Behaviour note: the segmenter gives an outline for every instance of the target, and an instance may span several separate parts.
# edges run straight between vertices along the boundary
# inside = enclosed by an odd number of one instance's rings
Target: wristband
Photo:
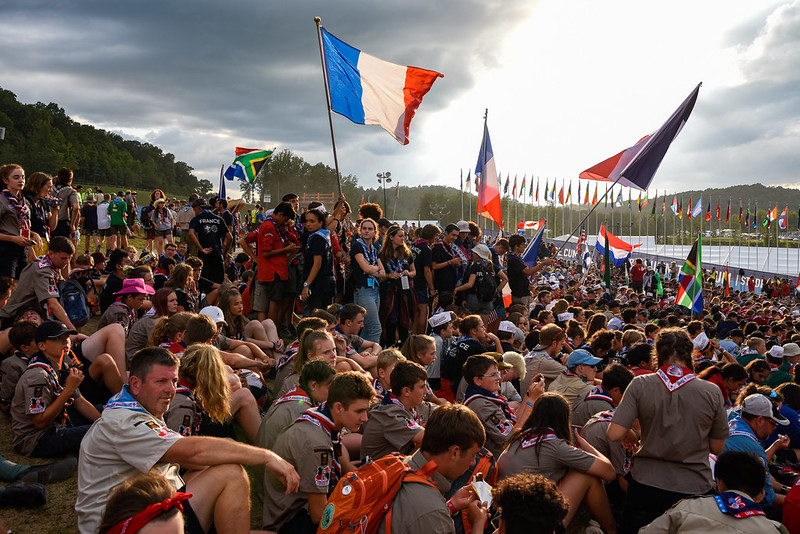
[[[531,401],[527,401],[524,403],[528,406],[533,407],[533,403],[529,402]]]
[[[455,507],[452,503],[451,500],[446,501],[447,507],[451,516],[456,515],[457,511]]]

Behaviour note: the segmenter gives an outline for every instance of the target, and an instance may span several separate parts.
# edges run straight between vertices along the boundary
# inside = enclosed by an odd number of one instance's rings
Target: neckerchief
[[[562,373],[564,376],[577,377],[582,378],[584,377],[579,377],[581,376],[577,374],[568,370],[569,369],[565,369]]]
[[[126,330],[126,338],[130,328],[134,325],[138,318],[136,312],[132,310],[125,304],[122,301],[123,296],[120,296],[116,302],[116,303],[123,307],[128,317],[129,321],[128,326]]]
[[[525,432],[520,436],[521,442],[521,448],[524,449],[558,438],[550,427],[543,429],[531,429]]]
[[[387,270],[393,272],[402,274],[403,270],[403,264],[406,260],[398,260],[394,258],[388,262],[385,266]]]
[[[762,510],[760,505],[741,495],[735,492],[723,492],[723,493],[713,496],[721,513],[730,515],[738,519],[754,516],[763,516],[767,515]]]
[[[169,351],[179,357],[183,355],[187,347],[185,343],[181,341],[181,342],[169,340],[160,344],[159,343],[159,347],[167,348]]]
[[[668,391],[671,393],[675,391],[687,383],[696,378],[696,377],[691,370],[685,367],[676,365],[665,365],[660,367],[656,373],[664,384]]]
[[[739,436],[743,436],[753,440],[754,442],[758,443],[758,440],[750,426],[739,415],[730,420],[729,425],[729,429],[730,437]]]
[[[585,399],[586,401],[593,400],[602,400],[607,402],[613,406],[613,401],[611,397],[607,391],[601,386],[596,386],[586,395]]]
[[[103,410],[120,409],[126,409],[145,414],[151,415],[137,400],[133,398],[129,391],[129,386],[126,384],[120,392],[110,398]]]
[[[39,368],[45,371],[49,384],[53,391],[54,397],[58,397],[64,389],[59,380],[56,370],[53,369],[52,364],[48,358],[41,353],[38,353],[30,359],[26,370]],[[66,423],[68,415],[67,408],[72,404],[74,399],[71,397],[66,401],[61,413],[61,424]]]
[[[26,364],[28,364],[29,363],[30,357],[22,352],[18,350],[16,350],[14,354],[16,356]]]
[[[286,231],[282,232],[277,224],[274,220],[270,214],[265,218],[265,222],[268,221],[272,224],[274,228],[276,233],[281,240],[282,244],[286,245],[288,233]]]
[[[8,189],[3,189],[2,194],[8,199],[9,203],[14,209],[18,217],[20,228],[21,230],[30,228],[30,211],[27,203],[24,197],[20,194],[20,198],[18,198],[11,193]]]
[[[499,406],[503,412],[505,417],[514,424],[516,424],[517,420],[516,416],[508,404],[507,400],[501,395],[492,393],[485,389],[474,385],[468,385],[465,392],[464,406],[466,406],[472,401],[478,398],[483,398]]]
[[[322,403],[314,408],[310,408],[297,418],[296,421],[307,421],[317,426],[329,435],[332,443],[334,452],[333,457],[330,462],[332,470],[328,487],[331,488],[335,487],[341,475],[341,467],[339,461],[339,457],[341,453],[341,446],[339,432],[332,420],[332,417],[326,403]]]
[[[364,256],[367,261],[368,265],[377,265],[378,253],[375,247],[374,243],[367,245],[363,238],[359,237],[356,242],[361,245],[364,252]]]
[[[390,391],[386,391],[381,400],[381,405],[388,405],[393,404],[399,407],[406,412],[412,414],[412,419],[406,419],[407,426],[412,429],[421,428],[419,421],[419,415],[415,409],[408,410],[396,396]]]
[[[199,435],[203,412],[201,407],[194,395],[193,390],[185,380],[180,379],[176,388],[176,395],[179,394],[183,395],[191,401],[194,409],[194,417],[192,421],[188,420],[189,416],[188,415],[184,416],[184,420],[181,425],[178,431],[183,436]],[[191,428],[189,426],[190,421],[191,423]]]
[[[280,357],[276,365],[276,369],[279,370],[291,361],[293,360],[297,353],[299,348],[299,341],[294,341],[286,350],[285,354]]]
[[[381,383],[379,378],[375,378],[373,382],[373,387],[375,390],[377,395],[382,399],[385,397],[388,392],[384,386]]]
[[[314,235],[317,235],[323,238],[326,242],[329,247],[331,246],[331,239],[329,230],[325,229],[321,229],[312,233],[309,237],[309,238]]]
[[[175,495],[165,500],[148,506],[143,510],[115,525],[106,532],[109,534],[134,534],[140,531],[146,525],[158,516],[163,514],[176,507],[180,512],[184,512],[182,502],[190,499],[193,495],[192,493],[176,492]]]
[[[612,420],[614,413],[614,409],[609,410],[597,413],[594,417],[597,422],[609,422]]]
[[[306,404],[309,408],[313,408],[314,404],[309,394],[298,385],[274,401],[274,405],[276,405],[288,402],[298,402],[302,404]]]
[[[53,265],[50,256],[46,254],[38,258],[38,267],[41,269],[50,268],[54,275],[54,279],[57,285],[60,279],[60,275],[57,269]]]
[[[34,212],[41,223],[45,234],[41,236],[44,239],[50,240],[50,229],[47,222],[50,208],[46,198],[38,197],[28,194],[26,194],[30,204],[32,207]]]

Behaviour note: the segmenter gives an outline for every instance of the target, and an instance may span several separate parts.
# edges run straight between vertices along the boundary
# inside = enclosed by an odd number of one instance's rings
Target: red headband
[[[163,501],[150,505],[140,512],[129,518],[117,524],[108,531],[108,534],[133,534],[137,532],[154,518],[168,511],[173,508],[183,511],[182,501],[187,500],[192,497],[191,493],[176,492],[174,496]]]

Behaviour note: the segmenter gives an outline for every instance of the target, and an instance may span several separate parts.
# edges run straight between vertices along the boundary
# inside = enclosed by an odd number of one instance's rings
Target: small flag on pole
[[[692,247],[680,272],[679,281],[679,288],[676,297],[676,304],[690,309],[695,313],[700,313],[703,307],[702,288],[701,244],[701,236],[698,236]]]

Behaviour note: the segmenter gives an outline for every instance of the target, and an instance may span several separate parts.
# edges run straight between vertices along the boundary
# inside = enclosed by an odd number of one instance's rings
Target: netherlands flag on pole
[[[626,260],[630,257],[633,249],[642,245],[640,244],[632,245],[627,243],[610,233],[606,231],[605,226],[602,224],[595,246],[595,252],[604,255],[605,251],[604,245],[606,237],[606,233],[608,234],[609,252],[609,256],[612,263],[617,267],[623,265]]]
[[[425,94],[429,91],[435,80],[444,75],[438,72],[409,66],[397,65],[369,55],[345,43],[321,28],[328,85],[330,90],[331,109],[358,124],[379,125],[403,145],[408,144],[410,123]]]

